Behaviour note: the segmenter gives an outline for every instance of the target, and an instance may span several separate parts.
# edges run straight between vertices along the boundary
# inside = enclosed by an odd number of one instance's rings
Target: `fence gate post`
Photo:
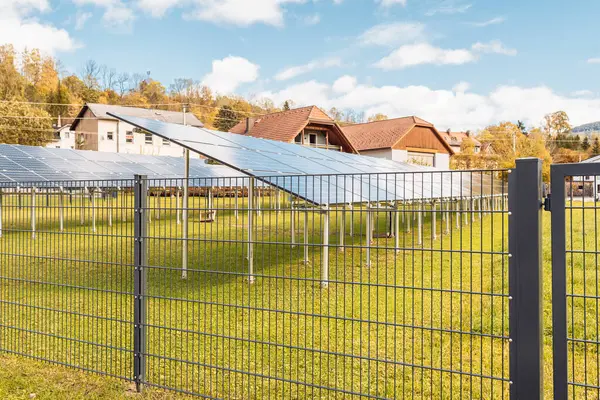
[[[534,157],[516,160],[516,167],[509,176],[509,249],[510,259],[509,263],[510,367],[510,379],[512,383],[510,390],[510,399],[543,399],[543,371],[542,280],[541,230],[542,226],[542,199],[541,160]]]
[[[134,377],[136,385],[136,390],[140,393],[145,377],[146,331],[146,300],[145,296],[146,284],[147,248],[146,237],[147,239],[147,219],[144,214],[149,213],[147,206],[147,183],[146,176],[140,175],[135,175],[134,182],[134,360],[133,364],[134,368]]]

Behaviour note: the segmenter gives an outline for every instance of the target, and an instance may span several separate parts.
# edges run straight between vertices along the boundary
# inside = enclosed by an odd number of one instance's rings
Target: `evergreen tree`
[[[528,133],[525,125],[522,121],[518,120],[517,125],[522,134],[527,135]]]
[[[283,105],[283,109],[284,111],[288,111],[290,110],[290,106],[288,101],[286,100]]]
[[[591,146],[589,140],[588,136],[585,136],[584,138],[581,146],[582,150],[587,151],[590,147]]]
[[[600,140],[596,137],[594,140],[593,145],[591,151],[591,155],[594,156],[600,155]]]
[[[219,109],[214,125],[218,130],[226,132],[228,131],[239,122],[240,119],[238,115],[235,111],[231,106],[225,105]]]

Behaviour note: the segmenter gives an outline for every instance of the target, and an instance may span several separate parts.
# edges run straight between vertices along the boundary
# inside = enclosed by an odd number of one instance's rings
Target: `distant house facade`
[[[71,129],[74,133],[74,145],[76,149],[106,152],[153,155],[182,156],[183,150],[180,146],[158,137],[108,115],[109,112],[124,115],[144,118],[179,124],[183,124],[183,113],[178,112],[100,104],[87,103],[80,111],[72,124]],[[186,113],[186,125],[198,127],[204,126],[192,113]]]
[[[471,140],[474,146],[474,153],[479,153],[482,148],[482,144],[476,139],[472,135],[470,131],[460,132],[453,132],[449,129],[446,131],[440,133],[444,139],[451,147],[455,154],[460,154],[463,142],[468,138]]]
[[[45,146],[48,148],[75,149],[75,142],[76,134],[71,129],[71,124],[67,124],[57,128],[54,133],[52,141]]]
[[[600,177],[594,176],[573,176],[570,181],[566,182],[567,196],[582,197],[592,197],[599,201],[600,201]],[[600,156],[595,156],[580,162],[582,163],[600,163]]]
[[[230,133],[297,144],[306,146],[350,153],[358,153],[347,138],[337,123],[315,105],[301,108],[264,115],[254,118],[246,118],[230,129]]]
[[[384,158],[391,160],[435,167],[445,170],[449,169],[449,160],[454,151],[432,124],[417,117],[413,116],[345,126],[341,128],[347,138],[358,151],[362,155]]]

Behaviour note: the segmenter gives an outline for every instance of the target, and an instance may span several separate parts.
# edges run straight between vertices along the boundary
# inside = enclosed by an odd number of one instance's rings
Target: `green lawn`
[[[433,239],[431,212],[425,217],[423,245],[416,245],[416,223],[408,209],[402,210],[411,222],[411,231],[400,235],[400,252],[394,251],[394,238],[376,238],[371,251],[371,268],[366,267],[364,207],[346,213],[345,252],[338,251],[341,210],[331,211],[328,288],[321,288],[321,246],[309,246],[309,264],[303,264],[303,245],[291,246],[291,215],[286,203],[281,213],[269,209],[271,199],[262,198],[264,210],[255,219],[254,284],[247,283],[247,213],[241,211],[235,219],[233,198],[216,199],[217,223],[200,222],[199,212],[191,214],[188,277],[181,280],[182,227],[176,223],[175,199],[152,199],[152,208],[163,208],[159,216],[155,209],[149,224],[147,294],[147,381],[152,384],[210,396],[240,399],[281,397],[300,398],[349,398],[361,393],[377,397],[458,398],[500,398],[508,396],[508,382],[489,377],[508,378],[508,298],[508,260],[506,214],[486,215],[467,224],[461,215],[459,230],[453,213],[450,233],[439,237],[446,226],[439,213],[437,220],[437,239]],[[36,238],[31,238],[29,198],[24,198],[20,209],[14,197],[3,199],[3,236],[0,240],[0,348],[132,379],[133,261],[131,195],[110,201],[97,199],[96,233],[91,232],[90,202],[84,201],[84,225],[80,222],[81,203],[65,201],[65,231],[59,234],[57,198],[37,197]],[[26,384],[20,369],[0,370],[21,394],[37,383],[60,396],[62,390],[52,377],[66,373],[62,366],[42,366],[48,373],[33,374]],[[545,350],[551,347],[549,236],[545,234]],[[111,398],[118,392],[127,397],[127,384],[105,378],[107,385],[99,390],[99,377],[86,374],[93,396]],[[312,210],[308,215],[309,244],[321,244],[322,215]],[[295,242],[303,241],[304,214],[295,212]],[[8,355],[2,359],[27,369],[39,363]],[[378,213],[376,233],[386,232],[386,212]],[[597,322],[586,317],[586,335],[592,335]],[[204,198],[194,197],[190,208],[206,207]],[[587,365],[589,377],[597,375],[597,363]],[[574,288],[590,290],[577,275]],[[574,226],[583,230],[582,217],[574,216]],[[550,395],[551,371],[547,363],[547,390]],[[578,356],[596,349],[575,348]],[[582,376],[581,363],[575,364],[575,375]],[[145,396],[165,396],[154,389]],[[576,313],[583,315],[583,305],[576,304]],[[110,227],[108,207],[114,207]],[[578,323],[573,327],[577,333],[584,328]],[[586,225],[596,216],[586,214]],[[592,272],[588,261],[586,283]],[[545,215],[546,233],[550,215]]]

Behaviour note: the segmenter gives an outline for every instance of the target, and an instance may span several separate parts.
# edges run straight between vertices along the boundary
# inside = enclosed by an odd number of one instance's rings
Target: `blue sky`
[[[600,12],[600,1],[562,1],[398,0],[2,0],[0,4],[0,42],[12,42],[18,47],[37,46],[61,59],[68,71],[77,72],[89,58],[123,72],[151,72],[152,77],[168,85],[174,78],[189,77],[205,83],[222,93],[237,93],[252,98],[268,97],[279,103],[289,98],[299,105],[316,104],[324,107],[350,108],[370,114],[381,111],[391,116],[418,114],[442,127],[477,129],[498,121],[522,119],[531,125],[538,124],[545,113],[565,108],[575,124],[600,119],[600,43],[597,39],[596,19]]]

